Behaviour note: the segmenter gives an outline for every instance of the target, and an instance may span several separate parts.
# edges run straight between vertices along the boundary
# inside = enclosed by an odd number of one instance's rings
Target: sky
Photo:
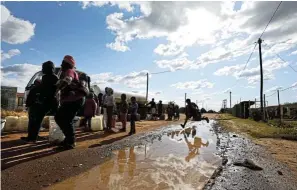
[[[1,2],[1,85],[18,87],[18,91],[22,92],[33,74],[40,70],[43,62],[50,60],[54,62],[56,66],[60,66],[63,57],[68,54],[73,56],[76,61],[77,69],[88,73],[91,77],[92,83],[104,88],[108,86],[117,91],[132,92],[145,96],[146,90],[146,73],[149,73],[149,98],[155,98],[156,101],[163,100],[163,102],[174,101],[180,105],[184,105],[184,97],[186,92],[188,98],[206,108],[218,110],[222,107],[222,101],[226,98],[229,106],[229,91],[232,91],[232,105],[241,100],[250,100],[259,99],[260,87],[259,47],[256,43],[264,29],[280,2],[237,2],[233,1],[211,2],[153,2],[140,1],[136,2],[108,1],[94,2],[90,1],[78,2],[69,2],[54,1],[50,2]],[[277,104],[276,90],[293,87],[280,93],[281,103],[290,102],[296,102],[297,98],[297,2],[284,1],[280,6],[274,17],[262,37],[262,53],[264,80],[264,92],[269,105]],[[163,71],[171,71],[166,73],[152,74]],[[253,52],[249,62],[246,61]]]

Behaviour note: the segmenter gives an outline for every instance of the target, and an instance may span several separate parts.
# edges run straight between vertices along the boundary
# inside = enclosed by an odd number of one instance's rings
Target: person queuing
[[[33,143],[37,141],[38,136],[41,126],[42,121],[46,114],[51,111],[55,112],[57,108],[57,100],[55,97],[56,88],[56,84],[59,78],[55,74],[55,67],[53,62],[49,61],[42,64],[42,72],[43,74],[41,82],[38,80],[36,80],[34,86],[30,91],[28,97],[26,101],[26,105],[29,109],[28,116],[29,114],[28,133],[28,137],[21,137],[22,140],[29,143]]]
[[[148,103],[149,106],[150,104],[151,112],[153,120],[156,120],[156,102],[154,101],[154,97],[151,102]]]
[[[158,117],[161,118],[163,114],[163,105],[161,99],[158,104]]]
[[[107,91],[107,96],[105,96],[105,102],[107,113],[107,131],[111,131],[113,119],[113,114],[115,106],[115,102],[113,94],[113,90],[112,88],[108,88]]]
[[[103,114],[103,95],[104,94],[100,93],[98,95],[98,105],[99,115],[102,114]]]
[[[108,93],[108,89],[110,88],[106,87],[105,90],[105,94],[104,94],[102,99],[103,103],[103,127],[105,131],[107,128],[107,111],[106,98]]]
[[[85,131],[89,132],[90,130],[91,132],[91,127],[92,117],[95,117],[97,108],[97,106],[96,102],[94,98],[94,94],[93,93],[89,93],[89,95],[87,97],[84,108],[84,117],[83,124],[85,127]]]
[[[135,134],[136,133],[136,129],[135,122],[137,118],[138,105],[136,101],[136,98],[135,97],[131,97],[131,103],[130,108],[131,112],[130,125],[130,130],[129,135]]]
[[[121,94],[121,101],[119,109],[120,113],[120,119],[122,123],[122,127],[121,131],[126,132],[126,131],[127,115],[129,106],[128,105],[126,94]]]
[[[76,115],[81,108],[85,101],[85,97],[88,93],[87,82],[85,78],[80,78],[75,70],[75,61],[73,57],[67,54],[62,61],[61,68],[62,72],[59,80],[57,84],[57,92],[60,96],[60,105],[55,116],[55,120],[61,129],[65,136],[64,141],[59,145],[58,149],[64,150],[73,149],[75,146],[75,138],[74,119]]]

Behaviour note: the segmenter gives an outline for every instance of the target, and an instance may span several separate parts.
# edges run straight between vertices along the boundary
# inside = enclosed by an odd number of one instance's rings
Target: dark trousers
[[[74,119],[78,112],[81,108],[84,102],[84,99],[82,99],[72,102],[68,102],[62,103],[60,107],[58,109],[55,118],[56,123],[58,124],[65,136],[65,143],[72,145],[74,144],[75,140],[75,136]]]
[[[135,132],[135,127],[136,115],[131,114],[130,122],[130,126],[131,130],[130,128],[130,133],[135,133],[136,131]]]
[[[40,130],[43,119],[45,116],[50,110],[50,106],[46,104],[33,104],[29,109],[29,114],[28,112],[29,117],[28,128],[28,138],[31,140],[37,140],[38,135]]]
[[[91,129],[91,126],[92,116],[85,116],[84,121],[83,119],[83,124],[85,127],[86,128]]]
[[[111,129],[112,127],[112,121],[113,117],[112,119],[113,113],[113,106],[107,106],[107,129]]]

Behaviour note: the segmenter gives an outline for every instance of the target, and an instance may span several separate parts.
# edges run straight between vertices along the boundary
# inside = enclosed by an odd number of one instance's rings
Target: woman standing
[[[87,85],[87,81],[80,80],[78,75],[75,70],[75,61],[73,57],[69,55],[66,55],[63,60],[61,66],[62,73],[58,82],[57,87],[57,92],[61,91],[60,92],[60,106],[57,111],[55,118],[56,123],[58,124],[65,136],[64,141],[60,144],[59,148],[63,150],[73,149],[75,146],[75,138],[74,119],[78,112],[82,107],[84,103],[85,97],[88,93]]]
[[[107,113],[107,130],[110,131],[111,131],[112,126],[113,114],[114,106],[115,104],[113,94],[113,89],[109,88],[108,88],[107,92],[107,96],[105,98],[105,102]]]

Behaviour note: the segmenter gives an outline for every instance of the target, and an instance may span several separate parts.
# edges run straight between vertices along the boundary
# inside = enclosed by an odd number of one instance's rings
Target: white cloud
[[[9,86],[18,87],[18,91],[21,92],[23,92],[25,87],[33,75],[37,72],[41,70],[41,67],[42,66],[25,63],[26,64],[16,64],[4,67],[1,68],[1,85],[5,86]]]
[[[110,72],[106,73],[95,74],[90,76],[91,78],[92,83],[100,85],[102,85],[117,84],[122,83],[126,85],[127,87],[132,88],[142,88],[146,87],[146,80],[147,80],[146,76],[148,72],[147,70],[142,70],[144,71],[136,72],[132,72],[126,75],[114,75],[114,74]]]
[[[172,84],[171,87],[174,87],[178,89],[188,89],[195,90],[203,88],[213,88],[214,84],[215,83],[208,82],[207,79],[201,79],[203,80],[193,81],[183,82],[179,82],[175,84]]]
[[[291,55],[297,55],[297,50],[293,52],[291,52]]]
[[[106,5],[114,6],[118,6],[119,9],[123,9],[129,12],[131,12],[135,9],[134,8],[131,4],[132,4],[132,2],[128,2],[127,0],[126,2],[120,1],[83,1],[81,2],[82,4],[82,8],[85,9],[92,6],[98,7],[102,7]]]
[[[237,79],[241,78],[245,78],[247,79],[249,84],[254,84],[260,81],[260,67],[248,68],[247,67],[244,71],[243,69],[245,64],[241,64],[243,65],[226,66],[214,72],[214,75],[221,76],[232,76],[236,78]],[[275,78],[273,71],[278,70],[282,68],[284,68],[288,66],[288,62],[284,62],[278,58],[267,60],[263,63],[263,79],[266,80],[270,80]]]
[[[155,61],[158,67],[163,68],[167,68],[171,70],[172,71],[183,69],[184,69],[192,67],[194,62],[188,59],[186,54],[184,54],[174,59],[170,60],[161,60]]]
[[[9,59],[13,57],[21,54],[20,50],[16,49],[12,49],[10,50],[6,53],[4,53],[1,49],[1,60],[2,62],[7,59]]]
[[[215,74],[213,75],[222,76],[229,76],[234,74],[234,73],[239,71],[243,69],[245,65],[246,64],[240,64],[242,65],[226,66],[222,67],[224,68],[219,69],[213,73]]]
[[[18,18],[14,17],[7,8],[3,5],[1,5],[1,40],[7,43],[12,44],[22,44],[29,41],[34,35],[35,34],[34,32],[36,24],[32,24],[31,22]]]

